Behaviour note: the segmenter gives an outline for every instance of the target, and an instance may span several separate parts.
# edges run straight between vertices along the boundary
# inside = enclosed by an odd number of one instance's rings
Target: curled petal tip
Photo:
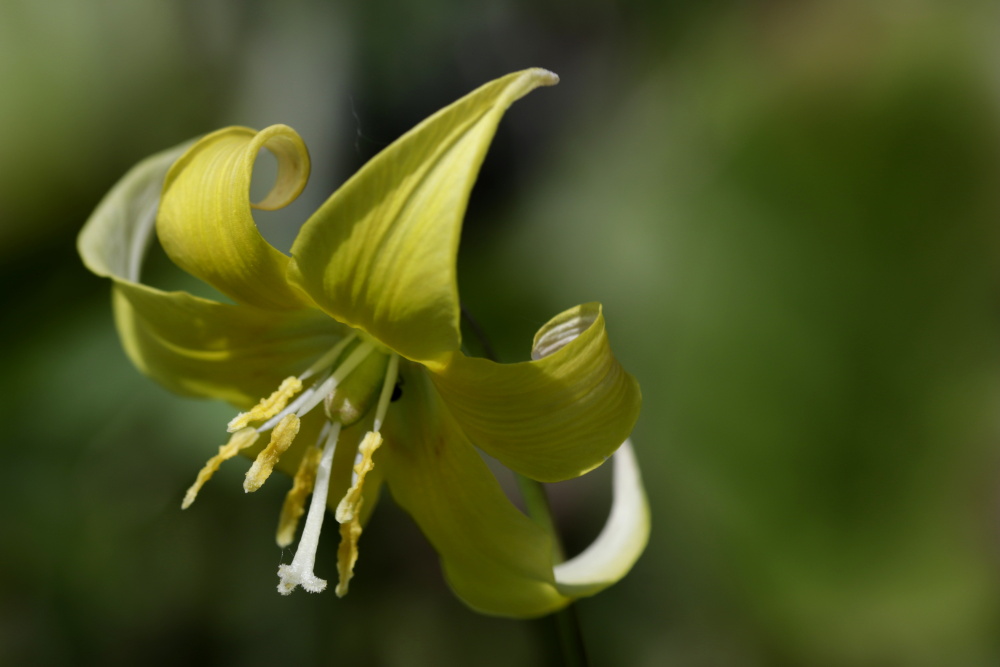
[[[549,70],[542,68],[536,68],[536,72],[541,85],[555,85],[559,83],[560,77],[555,73]]]
[[[596,540],[580,554],[554,568],[556,587],[565,595],[577,597],[591,595],[615,583],[627,574],[643,552],[648,541],[650,529],[649,508],[638,465],[630,440],[626,440],[612,458],[614,462],[612,507],[608,520]]]

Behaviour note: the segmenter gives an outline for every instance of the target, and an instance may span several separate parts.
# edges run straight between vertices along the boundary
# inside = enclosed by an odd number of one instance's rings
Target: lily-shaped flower
[[[466,356],[461,350],[455,261],[464,209],[484,154],[507,107],[530,90],[559,80],[552,73],[534,68],[495,80],[427,119],[370,161],[305,222],[288,256],[269,245],[257,231],[250,208],[277,209],[297,197],[309,175],[308,153],[298,134],[281,124],[260,131],[231,127],[154,156],[134,167],[104,198],[80,234],[79,251],[92,272],[112,279],[115,319],[125,350],[138,368],[176,393],[224,399],[244,410],[229,423],[230,439],[205,465],[183,501],[186,508],[220,464],[240,452],[255,457],[243,487],[256,491],[276,466],[294,476],[279,521],[277,544],[290,545],[311,493],[305,525],[292,563],[279,568],[279,592],[324,590],[326,582],[313,573],[319,534],[328,502],[341,528],[338,595],[345,593],[356,561],[358,540],[384,481],[438,551],[449,586],[471,607],[490,614],[526,617],[552,612],[578,596],[592,594],[624,576],[644,548],[648,534],[648,510],[635,461],[628,443],[615,455],[615,498],[607,527],[591,547],[571,561],[554,564],[552,537],[509,502],[476,447],[527,477],[546,482],[575,478],[604,462],[629,435],[640,409],[639,387],[611,354],[599,304],[584,304],[554,317],[536,335],[532,361],[505,365]],[[172,262],[234,300],[229,305],[181,292],[164,292],[140,282],[140,268],[154,227]],[[250,204],[249,189],[254,160],[262,147],[276,155],[279,167],[275,186],[262,202]]]

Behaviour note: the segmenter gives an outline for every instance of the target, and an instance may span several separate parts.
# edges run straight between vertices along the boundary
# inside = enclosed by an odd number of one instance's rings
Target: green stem
[[[554,614],[563,660],[566,667],[587,667],[589,664],[583,639],[581,627],[575,604],[571,604]]]
[[[515,472],[528,513],[532,520],[542,527],[550,537],[553,547],[553,558],[555,563],[562,562],[565,558],[560,538],[554,522],[546,490],[544,484]],[[561,654],[565,667],[587,667],[588,661],[581,628],[575,604],[571,603],[553,615]]]

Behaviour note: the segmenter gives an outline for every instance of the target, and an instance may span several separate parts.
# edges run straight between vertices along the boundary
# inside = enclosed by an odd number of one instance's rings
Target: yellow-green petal
[[[385,466],[386,480],[395,500],[412,516],[440,556],[445,576],[454,593],[475,610],[489,614],[514,617],[535,617],[563,608],[570,600],[556,590],[552,569],[552,543],[545,532],[510,503],[487,466],[443,406],[423,374],[409,374],[401,399],[394,404],[385,424],[386,443],[382,449],[383,458],[375,467]]]
[[[505,365],[457,354],[445,369],[431,376],[453,416],[476,445],[515,471],[539,481],[552,482],[576,477],[603,463],[629,435],[640,411],[641,395],[637,381],[622,368],[610,349],[600,305],[592,302],[565,311],[548,322],[536,335],[537,360]]]
[[[172,391],[182,394],[221,399],[243,408],[249,407],[278,387],[283,378],[301,373],[344,334],[342,327],[318,310],[270,311],[249,306],[221,304],[180,292],[164,292],[142,285],[118,282],[114,289],[115,319],[125,352],[139,369]]]
[[[306,222],[292,248],[293,264],[290,279],[302,287],[320,307],[339,320],[368,333],[404,357],[430,365],[439,365],[460,346],[459,307],[455,264],[462,220],[475,178],[500,119],[509,105],[536,87],[555,84],[559,79],[547,70],[531,69],[497,79],[431,116],[376,156],[342,187]]]
[[[77,248],[85,265],[94,273],[100,276],[138,282],[144,256],[151,238],[163,183],[172,164],[187,151],[193,142],[186,142],[142,160],[121,178],[104,197],[86,223],[78,236]]]
[[[259,132],[241,127],[226,128],[205,136],[174,164],[166,178],[156,226],[161,243],[172,260],[184,270],[210,284],[239,303],[270,309],[298,308],[306,303],[301,294],[287,284],[285,277],[289,258],[269,244],[259,233],[251,212],[252,207],[269,210],[282,207],[295,199],[304,187],[309,175],[308,152],[300,137],[288,126],[276,125]],[[253,206],[250,201],[250,185],[254,162],[261,148],[267,148],[277,157],[278,175],[274,187],[264,200]]]
[[[274,390],[283,377],[301,372],[311,359],[326,350],[343,332],[343,328],[316,309],[289,312],[269,311],[248,306],[225,305],[179,292],[164,292],[138,283],[143,257],[150,240],[161,189],[170,166],[188,149],[190,142],[149,157],[131,169],[107,194],[88,220],[78,238],[78,249],[86,266],[96,274],[114,280],[113,297],[116,320],[123,344],[132,361],[143,371],[178,393],[225,399],[237,405],[251,405]]]

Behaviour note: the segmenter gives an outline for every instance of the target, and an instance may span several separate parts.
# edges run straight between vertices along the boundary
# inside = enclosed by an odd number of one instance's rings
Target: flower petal
[[[142,285],[118,282],[114,289],[115,319],[125,352],[139,369],[172,391],[183,394],[221,399],[245,409],[251,407],[263,396],[268,396],[285,377],[301,373],[310,362],[332,346],[344,333],[342,327],[318,310],[272,311],[247,306],[221,304],[180,292],[167,293]]]
[[[163,183],[170,166],[187,151],[193,142],[186,142],[149,157],[134,166],[104,197],[86,223],[78,236],[77,248],[85,265],[94,273],[100,276],[138,282],[142,263],[151,238]]]
[[[113,299],[117,324],[126,352],[139,369],[178,393],[220,398],[239,405],[250,405],[272,392],[283,377],[301,372],[310,359],[328,349],[343,332],[343,327],[318,310],[270,311],[242,305],[225,305],[180,292],[165,292],[138,283],[143,258],[151,236],[162,184],[171,165],[188,150],[189,142],[152,156],[136,165],[111,189],[88,220],[78,238],[78,250],[90,271],[114,280]]]
[[[638,416],[642,397],[636,380],[622,369],[609,346],[600,304],[590,303],[570,309],[552,319],[536,335],[536,349],[549,355],[530,362],[503,364],[456,354],[447,368],[431,376],[452,414],[475,445],[514,470],[539,481],[550,482],[576,477],[603,463],[628,436]]]
[[[456,258],[462,219],[476,175],[501,117],[509,105],[539,85],[552,85],[559,79],[550,72],[535,68],[497,79],[428,118],[367,163],[306,222],[292,248],[293,264],[289,279],[303,288],[319,306],[338,320],[365,331],[406,358],[438,366],[460,345],[458,292],[456,282]]]
[[[448,413],[423,373],[410,373],[402,397],[394,405],[384,428],[387,442],[380,453],[386,455],[375,470],[384,465],[387,482],[395,500],[412,515],[441,558],[446,579],[456,594],[476,611],[502,616],[529,617],[544,615],[562,607],[570,601],[556,590],[552,572],[552,543],[544,531],[512,505],[477,452]]]
[[[643,552],[648,541],[650,529],[650,513],[637,461],[630,441],[626,440],[612,458],[613,466],[613,500],[610,515],[603,529],[594,542],[578,555],[554,567],[557,588],[565,595],[576,597],[592,595],[617,582],[627,574]]]
[[[298,308],[306,303],[300,293],[287,284],[285,277],[289,257],[274,248],[260,235],[251,213],[250,184],[254,163],[261,148],[268,148],[278,160],[278,177],[269,195],[254,207],[268,210],[282,207],[295,199],[304,187],[309,174],[309,160],[306,148],[299,135],[285,125],[274,125],[260,132],[240,127],[227,128],[205,136],[177,161],[167,174],[157,221],[157,233],[166,252],[178,266],[215,287],[240,303],[271,309]]]

